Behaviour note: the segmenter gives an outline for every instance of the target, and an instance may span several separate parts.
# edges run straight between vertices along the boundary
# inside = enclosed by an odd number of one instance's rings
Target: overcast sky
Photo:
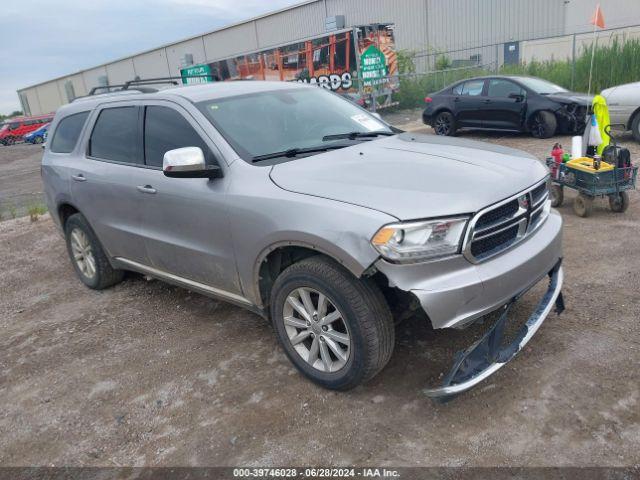
[[[300,2],[300,0],[30,0],[17,1],[2,1],[0,20],[0,113],[6,114],[21,107],[15,90],[20,88],[184,38],[202,33],[270,11]]]

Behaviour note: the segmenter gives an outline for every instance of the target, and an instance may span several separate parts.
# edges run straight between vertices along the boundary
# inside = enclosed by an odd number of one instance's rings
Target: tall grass
[[[621,43],[616,36],[609,46],[599,46],[595,49],[592,80],[591,92],[598,92],[609,87],[640,80],[640,40],[634,39]],[[521,74],[535,76],[543,78],[575,91],[587,92],[592,51],[593,46],[588,46],[576,57],[574,82],[572,86],[572,60],[533,61],[527,64],[501,67],[501,72],[507,74]]]
[[[606,88],[625,83],[640,81],[640,39],[634,39],[620,42],[616,36],[610,45],[598,46],[595,50],[591,91],[596,93]],[[526,64],[514,65],[506,65],[500,68],[500,73],[504,74],[533,76],[545,79],[574,91],[587,92],[588,88],[592,46],[587,46],[576,57],[574,74],[571,60],[532,61]],[[493,73],[481,68],[452,69],[418,75],[410,73],[400,79],[400,90],[393,96],[399,103],[398,108],[413,108],[423,106],[424,97],[458,80]]]

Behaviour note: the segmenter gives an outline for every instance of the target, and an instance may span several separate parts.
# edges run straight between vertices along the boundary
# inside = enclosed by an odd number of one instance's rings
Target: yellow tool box
[[[606,162],[602,161],[599,169],[597,171],[593,166],[593,159],[586,157],[581,157],[569,161],[565,165],[569,168],[578,170],[589,173],[598,173],[610,171],[614,169],[614,166]]]

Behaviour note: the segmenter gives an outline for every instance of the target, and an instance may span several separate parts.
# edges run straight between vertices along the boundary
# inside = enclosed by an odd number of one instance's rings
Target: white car
[[[640,82],[636,82],[618,86],[603,90],[601,94],[605,97],[609,110],[611,124],[624,124],[628,130],[631,130],[636,141],[640,142]]]

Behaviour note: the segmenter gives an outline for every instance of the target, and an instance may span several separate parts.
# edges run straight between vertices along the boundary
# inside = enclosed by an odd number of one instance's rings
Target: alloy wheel
[[[76,228],[72,230],[70,237],[70,242],[74,260],[79,269],[86,278],[93,278],[96,273],[96,266],[95,259],[89,239],[85,232],[80,229]]]
[[[435,129],[437,134],[440,135],[447,136],[451,129],[451,122],[449,118],[445,115],[439,115],[436,120],[436,125]]]
[[[532,134],[536,137],[541,138],[544,136],[545,130],[545,126],[544,121],[538,113],[534,118],[534,120],[532,126]]]
[[[322,293],[314,289],[306,287],[295,288],[287,297],[283,310],[283,321],[288,338],[293,348],[303,360],[317,370],[324,372],[336,372],[345,366],[349,358],[351,347],[351,338],[348,327],[341,313],[330,299]]]

